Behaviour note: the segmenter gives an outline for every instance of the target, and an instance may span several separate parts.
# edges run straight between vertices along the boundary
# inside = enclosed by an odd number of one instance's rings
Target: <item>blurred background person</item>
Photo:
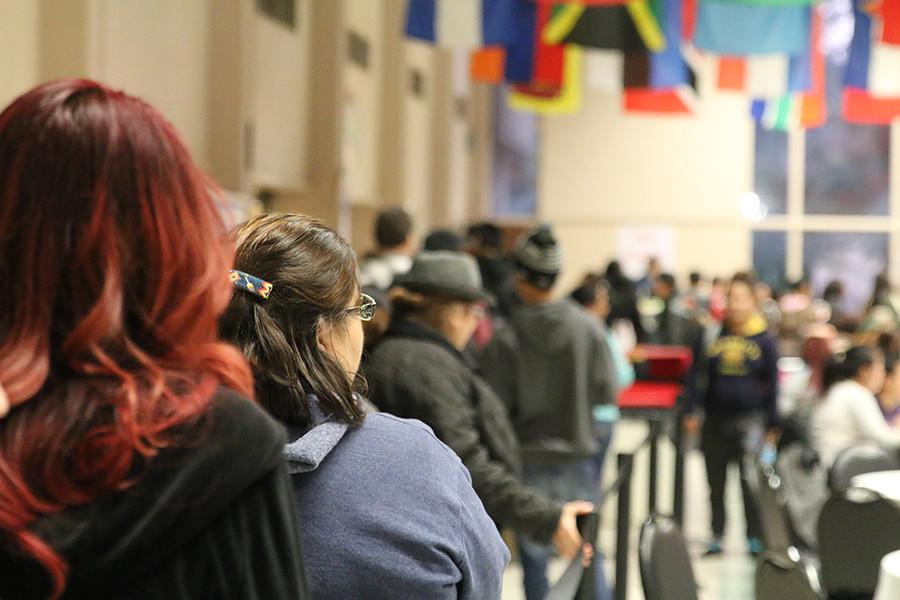
[[[385,209],[377,216],[374,233],[377,246],[377,250],[360,262],[360,279],[362,286],[370,286],[382,290],[390,289],[395,277],[407,273],[412,266],[412,258],[418,250],[414,235],[412,217],[400,207]]]

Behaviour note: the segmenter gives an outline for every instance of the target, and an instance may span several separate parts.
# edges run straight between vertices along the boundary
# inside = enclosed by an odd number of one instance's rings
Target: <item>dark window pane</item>
[[[808,131],[806,141],[805,214],[822,215],[887,215],[889,211],[889,156],[890,134],[888,126],[855,125],[844,121],[841,114],[844,76],[848,57],[847,48],[849,38],[837,35],[846,29],[849,7],[849,3],[830,2],[825,31],[835,35],[826,35],[825,41],[837,40],[826,44],[828,121],[824,126]]]
[[[887,269],[889,240],[887,233],[825,232],[809,232],[804,235],[803,253],[804,261],[804,271],[808,276],[816,294],[821,294],[830,281],[837,280],[842,281],[845,293],[845,311],[858,312],[864,309],[872,294],[874,279]]]
[[[754,231],[752,238],[752,252],[753,268],[760,280],[765,282],[774,288],[780,287],[786,279],[786,245],[787,239],[786,232],[780,231]]]
[[[495,96],[495,139],[493,172],[495,209],[497,216],[533,216],[536,212],[537,173],[539,140],[537,116],[531,113],[514,111],[508,107],[505,92],[501,86]]]
[[[788,141],[788,133],[781,131],[769,130],[757,125],[755,138],[754,179],[754,189],[768,210],[768,214],[786,214],[787,204]]]

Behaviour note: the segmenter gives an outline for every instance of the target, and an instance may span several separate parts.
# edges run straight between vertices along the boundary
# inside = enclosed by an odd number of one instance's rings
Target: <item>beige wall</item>
[[[208,26],[210,0],[153,0],[101,0],[97,5],[99,23],[97,57],[97,71],[90,74],[109,84],[140,96],[158,108],[177,127],[199,165],[209,167],[207,72],[209,61]]]
[[[307,182],[306,164],[309,147],[307,141],[309,121],[309,80],[312,16],[310,0],[301,0],[297,5],[297,28],[292,30],[262,15],[254,14],[254,55],[252,79],[254,83],[253,139],[254,153],[252,180],[256,186],[297,192],[304,189]]]
[[[725,273],[750,266],[749,222],[740,219],[738,199],[742,193],[752,189],[752,167],[753,127],[749,118],[746,99],[706,90],[694,118],[681,118],[623,115],[619,96],[610,93],[588,92],[583,111],[571,116],[542,118],[539,187],[539,219],[555,224],[567,254],[566,286],[588,269],[598,269],[614,255],[621,226],[666,226],[674,229],[676,269],[682,273],[698,267],[707,272]]]
[[[34,0],[0,0],[0,75],[0,107],[4,106],[18,95],[33,85],[38,81],[40,68],[38,46],[39,18],[38,3]]]

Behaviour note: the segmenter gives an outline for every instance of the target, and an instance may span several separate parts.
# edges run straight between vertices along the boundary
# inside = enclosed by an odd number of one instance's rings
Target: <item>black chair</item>
[[[755,600],[823,600],[826,596],[821,584],[818,563],[814,558],[807,556],[801,556],[795,549],[789,554],[781,554],[766,552],[760,556],[755,575]]]
[[[642,526],[640,534],[639,553],[640,572],[646,600],[697,600],[697,587],[689,554],[685,542],[677,525],[671,518],[662,516],[651,516]]]
[[[767,550],[758,560],[756,574],[756,600],[780,600],[788,598],[792,600],[821,600],[824,596],[820,580],[817,561],[810,557],[802,554],[795,545],[789,518],[782,492],[782,480],[771,465],[759,465],[757,472],[758,477],[754,487],[760,521]]]
[[[860,474],[900,469],[900,458],[894,453],[876,444],[867,443],[851,447],[841,452],[834,461],[829,474],[829,486],[834,493],[841,493],[849,488],[852,478]]]
[[[790,547],[794,547],[789,519],[781,493],[781,480],[771,465],[759,465],[757,472],[757,480],[753,486],[756,496],[756,500],[760,522],[766,547],[771,552],[785,555]]]
[[[865,490],[851,489],[841,494],[833,494],[825,504],[820,514],[818,535],[823,585],[830,597],[856,597],[873,595],[876,589],[881,559],[887,554],[900,548],[900,509],[890,501]]]

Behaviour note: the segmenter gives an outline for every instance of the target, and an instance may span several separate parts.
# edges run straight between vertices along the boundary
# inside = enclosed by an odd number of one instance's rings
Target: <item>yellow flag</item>
[[[648,0],[630,0],[626,5],[628,11],[634,24],[647,48],[654,52],[660,52],[666,49],[666,40],[657,20],[650,7]]]
[[[565,47],[563,84],[557,94],[550,97],[545,97],[525,92],[518,92],[512,87],[507,97],[509,106],[514,109],[548,115],[557,115],[570,114],[580,110],[582,103],[582,51],[578,46],[569,45]]]
[[[552,45],[560,44],[564,39],[573,29],[585,10],[585,6],[580,4],[568,4],[561,7],[557,7],[555,13],[545,27],[542,33],[542,40],[545,44]]]

